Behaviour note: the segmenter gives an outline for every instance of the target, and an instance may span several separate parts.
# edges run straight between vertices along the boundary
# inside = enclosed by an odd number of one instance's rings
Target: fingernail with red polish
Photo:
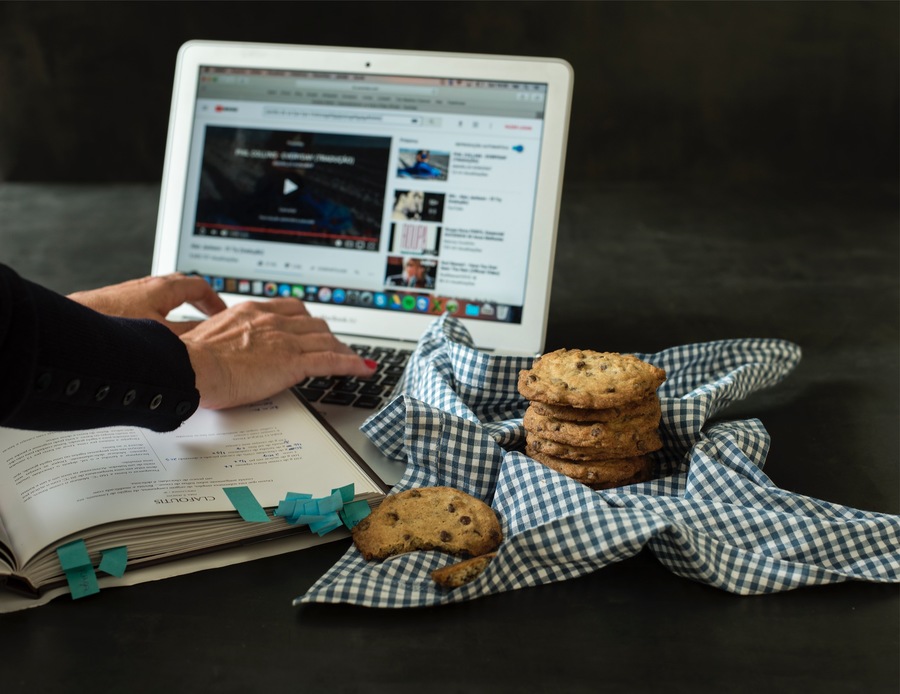
[[[378,367],[378,363],[375,361],[371,359],[364,359],[364,361],[367,367],[374,370]]]

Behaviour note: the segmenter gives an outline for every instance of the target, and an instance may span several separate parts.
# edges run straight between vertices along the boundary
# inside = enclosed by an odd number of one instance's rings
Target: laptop
[[[376,377],[363,384],[349,379],[311,379],[296,388],[342,440],[389,488],[400,479],[405,464],[386,459],[358,429],[382,404],[402,377],[404,361],[430,323],[439,315],[452,314],[465,324],[479,349],[518,355],[537,355],[544,347],[573,81],[572,67],[559,59],[309,46],[190,41],[178,51],[152,271],[155,275],[176,272],[202,275],[229,304],[288,295],[302,299],[311,314],[324,318],[338,338],[382,364]],[[177,308],[171,319],[197,319],[188,306]]]

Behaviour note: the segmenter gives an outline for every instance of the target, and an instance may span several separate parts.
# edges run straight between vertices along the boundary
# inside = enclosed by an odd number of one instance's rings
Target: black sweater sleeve
[[[42,430],[72,430],[118,425],[135,425],[158,431],[174,430],[197,409],[200,400],[186,348],[176,335],[159,322],[108,317],[21,278],[7,266],[0,265],[0,426]]]

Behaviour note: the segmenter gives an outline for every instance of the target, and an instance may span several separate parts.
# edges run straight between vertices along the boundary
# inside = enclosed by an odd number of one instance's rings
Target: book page
[[[353,483],[357,494],[380,491],[300,401],[288,390],[277,396],[248,406],[223,411],[199,410],[177,430],[163,434],[132,427],[117,427],[71,432],[41,432],[0,429],[0,515],[19,563],[23,564],[39,550],[62,537],[99,524],[142,517],[199,512],[234,510],[222,487],[248,486],[262,506],[274,506],[289,492],[304,492],[319,496],[329,495],[332,489]]]

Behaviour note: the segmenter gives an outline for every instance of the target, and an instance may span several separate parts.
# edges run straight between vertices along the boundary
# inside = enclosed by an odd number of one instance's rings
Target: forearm
[[[178,337],[158,322],[105,316],[20,278],[7,268],[0,267],[0,373],[3,382],[0,397],[0,424],[11,427],[45,430],[78,429],[117,425],[135,425],[161,431],[174,429],[198,407],[199,397],[187,351]]]

